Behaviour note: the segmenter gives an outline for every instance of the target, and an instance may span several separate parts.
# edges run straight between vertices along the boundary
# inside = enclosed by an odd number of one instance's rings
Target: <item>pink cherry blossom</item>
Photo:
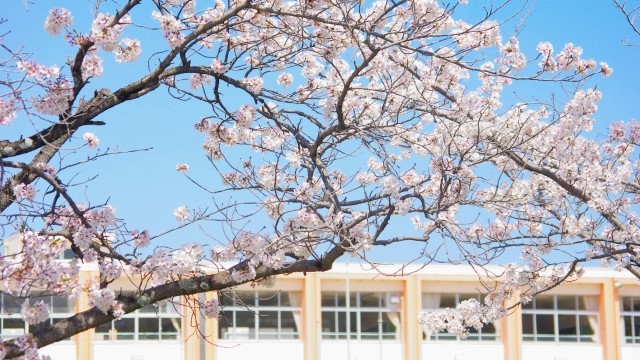
[[[187,172],[189,169],[189,165],[185,163],[180,163],[176,165],[176,171],[181,172]]]
[[[90,148],[94,148],[98,146],[99,146],[100,141],[98,137],[94,134],[90,132],[87,132],[83,134],[83,138],[87,143]]]
[[[141,53],[141,48],[140,41],[133,39],[125,38],[121,41],[120,45],[115,48],[115,58],[117,62],[133,62],[137,60]]]
[[[63,28],[66,28],[71,26],[73,19],[71,15],[70,11],[64,8],[55,8],[51,9],[45,21],[44,27],[47,32],[52,35],[58,35]]]
[[[260,93],[263,87],[263,79],[259,77],[254,77],[250,78],[245,78],[241,80],[242,85],[244,85],[247,89],[251,93],[256,95]]]
[[[24,184],[20,183],[22,184],[18,184],[13,187],[13,192],[15,196],[18,201],[22,200],[26,200],[33,201],[35,197],[36,193],[34,186],[31,184]]]
[[[214,73],[219,75],[223,74],[228,71],[227,70],[226,66],[217,58],[214,58],[214,59],[211,64],[211,68]]]
[[[42,301],[38,301],[32,306],[29,305],[29,301],[27,300],[21,305],[21,314],[23,318],[28,324],[33,325],[40,323],[48,319],[50,315],[50,311],[49,306]]]
[[[0,98],[0,125],[8,126],[12,121],[12,120],[16,118],[17,114],[16,115],[15,101],[12,97],[7,100]]]
[[[217,299],[213,299],[206,301],[204,305],[204,314],[206,318],[211,319],[218,318],[220,314],[221,308]]]
[[[182,222],[183,221],[187,220],[190,214],[189,209],[185,206],[180,206],[175,209],[174,208],[173,214],[176,219],[177,220]]]
[[[278,84],[282,85],[282,86],[286,87],[290,86],[293,82],[294,78],[292,74],[288,73],[283,73],[279,75],[277,80]]]
[[[103,71],[103,65],[102,60],[99,56],[95,55],[89,55],[84,58],[82,65],[82,73],[84,81],[90,77],[98,77],[102,75]]]

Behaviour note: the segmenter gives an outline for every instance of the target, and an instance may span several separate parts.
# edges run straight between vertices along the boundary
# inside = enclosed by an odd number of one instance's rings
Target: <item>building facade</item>
[[[217,296],[223,309],[218,319],[202,319],[196,304],[179,299],[156,306],[148,306],[122,318],[42,349],[54,359],[135,360],[166,359],[202,360],[227,359],[327,360],[492,359],[552,360],[571,359],[640,359],[640,283],[629,274],[602,269],[588,269],[580,280],[560,286],[536,298],[534,302],[516,310],[505,319],[473,331],[466,340],[447,333],[427,333],[417,321],[419,311],[454,307],[460,301],[479,296],[482,291],[476,273],[469,268],[456,266],[430,266],[423,269],[399,268],[391,266],[365,270],[360,264],[337,264],[330,272],[299,274],[279,278],[273,288],[242,286],[225,292],[200,294],[201,301]],[[24,334],[29,327],[20,320],[18,300],[3,294],[0,321],[2,337],[6,339]],[[42,297],[52,306],[51,322],[89,308],[85,296],[72,303],[66,297]],[[121,292],[133,291],[130,280],[120,279],[111,286]],[[96,269],[85,268],[80,275],[87,279],[97,275]]]

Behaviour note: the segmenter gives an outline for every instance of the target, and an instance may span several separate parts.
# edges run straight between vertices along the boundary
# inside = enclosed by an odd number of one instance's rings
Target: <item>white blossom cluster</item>
[[[42,301],[38,301],[32,306],[30,306],[28,300],[22,304],[21,309],[21,314],[23,318],[28,324],[33,325],[40,323],[48,319],[50,315],[50,310],[48,305]]]
[[[206,301],[204,305],[204,313],[205,317],[209,319],[213,319],[218,318],[220,314],[221,308],[217,299],[212,299],[207,301]]]

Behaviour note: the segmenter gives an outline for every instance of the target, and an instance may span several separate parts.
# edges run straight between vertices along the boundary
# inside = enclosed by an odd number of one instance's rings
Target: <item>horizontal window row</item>
[[[224,292],[220,294],[219,300],[223,310],[218,319],[218,335],[220,339],[229,340],[275,340],[298,339],[301,325],[301,293],[282,291],[278,292],[262,291],[250,291],[246,292]]]
[[[182,318],[178,317],[124,317],[119,320],[109,322],[96,327],[95,332],[95,340],[100,341],[129,340],[141,341],[148,340],[175,340],[180,339]]]
[[[218,322],[219,339],[227,340],[274,340],[299,339],[302,319],[301,309],[302,293],[294,291],[238,291],[220,293],[219,298],[222,309]],[[322,292],[321,297],[321,337],[327,340],[399,340],[401,325],[401,294],[388,292]],[[598,341],[598,298],[594,296],[562,295],[541,295],[522,307],[522,335],[524,341],[543,342],[581,342],[592,343]],[[148,306],[126,315],[122,319],[101,325],[95,329],[95,338],[102,341],[111,340],[176,340],[181,338],[182,317],[173,301],[160,305]],[[34,329],[20,318],[20,309],[24,299],[5,294],[0,294],[2,313],[0,317],[0,336],[6,340],[26,334]],[[625,296],[620,298],[622,327],[624,331],[624,343],[640,344],[640,297]],[[427,311],[454,308],[462,301],[473,298],[483,301],[479,294],[469,293],[422,293],[422,308]],[[31,303],[41,300],[50,305],[52,317],[39,326],[52,324],[73,314],[74,304],[67,297],[45,295],[29,299]],[[500,330],[498,324],[486,324],[480,329],[471,329],[466,341],[498,341]],[[429,333],[425,331],[422,338],[426,341],[453,341],[462,340],[457,335],[446,333]]]
[[[554,295],[542,295],[537,297],[531,302],[523,306],[522,313],[522,320],[523,340],[542,342],[552,341],[563,342],[597,342],[598,316],[598,298],[594,296]]]
[[[482,302],[480,295],[472,293],[423,293],[422,298],[422,302],[423,310],[428,311],[436,311],[449,308],[455,308],[460,302],[471,299],[475,299]],[[482,328],[478,329],[473,328],[469,329],[469,333],[467,337],[463,339],[456,335],[445,332],[435,333],[430,333],[423,330],[423,339],[430,341],[453,341],[457,340],[476,341],[494,341],[498,339],[496,325],[492,324],[485,324]]]
[[[621,302],[622,304],[622,319],[624,331],[624,342],[630,344],[640,344],[640,297],[623,297]]]

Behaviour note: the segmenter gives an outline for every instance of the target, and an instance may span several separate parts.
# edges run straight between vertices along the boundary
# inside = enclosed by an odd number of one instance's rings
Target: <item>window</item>
[[[473,298],[481,302],[483,301],[480,294],[474,293],[423,293],[422,300],[422,306],[425,311],[435,311],[448,308],[455,308],[461,302]],[[456,335],[445,332],[437,333],[424,333],[423,338],[428,340],[439,341],[465,340],[484,341],[493,341],[498,339],[496,328],[493,324],[486,324],[481,329],[477,330],[473,328],[469,329],[469,333],[466,339],[462,339]]]
[[[628,344],[640,344],[640,297],[622,297],[622,319],[624,326],[624,341]]]
[[[301,296],[300,292],[237,291],[239,292],[225,292],[220,294],[221,313],[218,319],[219,338],[227,340],[274,339],[298,339],[301,322],[301,315],[300,308]]]
[[[322,306],[322,339],[344,339],[348,338],[360,340],[399,340],[400,322],[400,299],[399,295],[379,292],[360,292],[350,293],[348,304],[345,292],[323,292],[321,296]]]
[[[177,312],[180,302],[175,300],[165,302],[159,306],[148,305],[132,313],[124,315],[120,320],[115,320],[99,326],[95,328],[95,337],[97,341],[118,340],[136,340],[140,341],[159,340],[167,341],[180,339],[181,329],[181,315]]]
[[[31,305],[41,300],[50,306],[50,318],[39,324],[33,325],[29,325],[24,322],[20,313],[22,304],[27,299],[14,297],[7,294],[2,294],[2,311],[0,317],[0,334],[3,339],[15,338],[25,334],[37,327],[49,325],[63,319],[70,317],[74,314],[74,305],[67,296],[33,295],[28,298]]]
[[[597,327],[598,305],[596,296],[541,295],[536,297],[534,301],[522,307],[522,318],[523,340],[529,341],[592,342],[597,341],[596,331]]]

